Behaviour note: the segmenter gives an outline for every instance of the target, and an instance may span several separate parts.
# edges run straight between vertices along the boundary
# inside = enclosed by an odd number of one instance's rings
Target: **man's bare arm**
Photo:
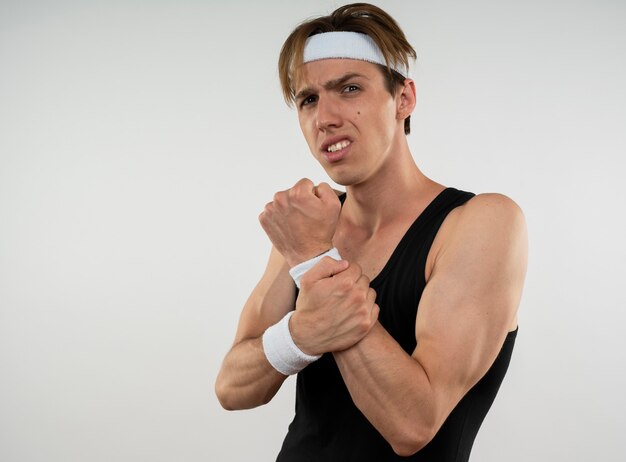
[[[260,223],[274,244],[266,272],[248,300],[241,315],[234,344],[224,360],[215,385],[216,393],[223,407],[227,409],[244,409],[267,403],[275,394],[287,376],[276,371],[267,360],[262,344],[262,336],[266,329],[276,323],[295,307],[295,286],[288,272],[290,267],[316,255],[332,246],[332,239],[341,208],[337,195],[326,183],[315,186],[309,179],[302,179],[288,190],[276,193],[272,202],[268,203],[259,217]],[[335,279],[329,277],[337,271],[344,271],[346,264],[333,262],[329,259],[303,279],[298,313],[290,320],[290,331],[308,323],[317,315],[308,305],[307,300],[314,299],[323,304],[332,314],[337,306],[343,306],[342,316],[327,317],[331,322],[333,333],[342,332],[341,336],[326,341],[313,331],[309,336],[317,339],[316,344],[339,345],[351,345],[368,332],[377,316],[377,308],[374,303],[375,294],[369,287],[369,282],[360,277],[360,268],[354,267]],[[327,296],[337,284],[349,287],[330,301]],[[318,331],[325,328],[325,324],[316,323]],[[327,284],[317,279],[325,279],[336,284]],[[359,279],[358,288],[352,289]]]
[[[411,356],[406,353],[379,323],[359,343],[344,351],[334,353],[340,371],[356,405],[400,455],[412,455],[430,441],[459,401],[486,372],[497,356],[508,330],[515,324],[526,269],[527,241],[524,219],[518,207],[506,197],[497,195],[483,195],[471,200],[459,216],[453,233],[439,252],[430,278],[421,298],[415,328],[418,345]]]
[[[262,335],[267,328],[276,323],[295,306],[295,287],[288,273],[288,266],[282,256],[276,249],[272,248],[267,267],[262,278],[251,294],[242,311],[233,345],[224,360],[216,381],[215,390],[221,405],[228,410],[252,408],[269,402],[287,377],[274,369],[267,360],[262,345]]]

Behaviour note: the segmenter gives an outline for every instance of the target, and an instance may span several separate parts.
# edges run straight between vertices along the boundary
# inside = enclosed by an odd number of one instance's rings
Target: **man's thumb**
[[[336,260],[330,257],[325,256],[308,271],[306,273],[301,280],[301,286],[314,283],[323,279],[328,278],[345,270],[350,266],[347,260]]]

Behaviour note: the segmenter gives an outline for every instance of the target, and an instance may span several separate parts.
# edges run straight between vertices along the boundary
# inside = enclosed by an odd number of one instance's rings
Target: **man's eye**
[[[301,107],[302,107],[315,102],[316,100],[316,96],[312,95],[303,99],[301,103]]]
[[[356,85],[347,85],[343,90],[344,93],[351,93],[359,90],[360,88]]]

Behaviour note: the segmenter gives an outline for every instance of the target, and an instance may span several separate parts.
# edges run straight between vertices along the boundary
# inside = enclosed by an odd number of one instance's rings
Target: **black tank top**
[[[432,441],[412,457],[401,457],[395,454],[389,444],[355,406],[338,369],[332,354],[326,354],[299,373],[297,378],[295,415],[276,462],[371,462],[402,461],[456,462],[467,461],[477,432],[495,397],[508,367],[517,331],[507,335],[498,357],[485,375],[464,397],[454,409]],[[410,356],[416,347],[415,323],[418,306],[425,284],[425,264],[430,247],[444,219],[451,210],[467,202],[475,194],[448,187],[432,201],[410,227],[397,246],[386,265],[370,284],[377,292],[377,303],[380,308],[379,321]]]

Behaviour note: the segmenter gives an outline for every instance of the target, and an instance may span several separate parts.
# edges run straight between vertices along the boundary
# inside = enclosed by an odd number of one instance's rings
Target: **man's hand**
[[[338,261],[326,256],[302,277],[301,284],[301,291],[296,303],[296,310],[290,321],[290,328],[294,341],[303,352],[313,355],[344,350],[359,342],[373,327],[378,318],[379,308],[375,302],[376,294],[369,286],[369,278],[363,274],[359,264],[351,264],[344,260]]]
[[[301,179],[289,190],[276,193],[272,202],[268,203],[259,217],[260,223],[277,250],[281,253],[291,267],[316,256],[333,247],[332,241],[340,214],[341,204],[336,194],[328,184],[322,183],[316,187],[309,179]]]

